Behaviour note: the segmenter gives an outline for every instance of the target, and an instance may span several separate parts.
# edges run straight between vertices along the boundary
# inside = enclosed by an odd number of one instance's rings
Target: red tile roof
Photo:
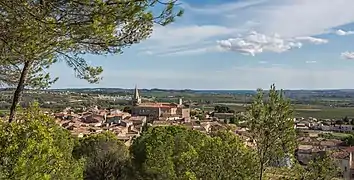
[[[177,107],[176,105],[165,103],[143,103],[138,106],[143,107],[152,107],[167,108],[173,108]]]

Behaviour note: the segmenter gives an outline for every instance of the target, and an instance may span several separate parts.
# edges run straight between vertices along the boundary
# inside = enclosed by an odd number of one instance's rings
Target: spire
[[[132,97],[132,103],[133,105],[137,105],[141,103],[141,100],[137,86],[136,84],[135,86],[133,99]]]
[[[139,92],[136,84],[135,86],[134,95],[134,99],[140,99]]]

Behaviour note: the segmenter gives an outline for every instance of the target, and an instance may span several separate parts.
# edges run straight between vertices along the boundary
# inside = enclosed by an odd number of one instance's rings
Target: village
[[[142,102],[137,88],[135,88],[130,112],[125,112],[118,109],[100,109],[96,107],[88,108],[85,112],[76,113],[70,108],[66,108],[63,112],[52,114],[56,117],[56,122],[76,136],[81,137],[106,131],[111,131],[123,142],[128,146],[132,143],[132,140],[140,135],[146,126],[162,126],[179,125],[190,129],[199,131],[207,134],[222,129],[227,129],[231,130],[241,138],[248,146],[252,147],[253,143],[250,139],[247,131],[247,127],[242,125],[241,121],[238,126],[234,126],[230,127],[226,120],[233,118],[236,113],[228,113],[206,112],[202,120],[196,116],[191,116],[191,109],[187,106],[183,104],[182,98],[176,103]],[[315,118],[294,118],[294,126],[298,135],[298,147],[295,155],[297,159],[301,164],[305,165],[312,159],[313,155],[329,151],[335,151],[332,155],[339,162],[343,177],[347,177],[347,179],[354,178],[354,161],[353,157],[354,149],[344,139],[336,138],[331,138],[331,134],[349,133],[353,132],[354,125],[342,120],[319,120]]]
[[[69,130],[72,134],[79,137],[83,137],[91,134],[100,133],[104,131],[110,131],[117,135],[118,139],[122,141],[129,146],[133,139],[139,136],[145,126],[158,126],[181,125],[194,130],[198,130],[205,133],[208,133],[212,131],[216,128],[222,128],[223,125],[214,119],[207,120],[202,122],[198,119],[190,116],[190,108],[183,105],[181,98],[178,103],[142,103],[139,93],[136,87],[132,101],[132,106],[131,113],[122,111],[117,109],[113,109],[109,110],[105,109],[100,109],[96,107],[90,108],[83,112],[76,113],[69,107],[59,113],[54,113],[56,121],[59,124],[64,128]]]

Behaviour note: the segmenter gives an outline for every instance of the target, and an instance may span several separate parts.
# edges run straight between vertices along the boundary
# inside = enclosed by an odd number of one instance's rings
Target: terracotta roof
[[[147,116],[132,116],[128,118],[128,120],[133,121],[142,121],[147,118],[145,117]]]
[[[104,118],[102,116],[98,115],[92,115],[88,116],[81,118],[82,122],[89,123],[97,123],[103,120]]]
[[[333,152],[331,156],[334,158],[339,159],[346,159],[349,155],[349,153],[345,151],[339,151],[337,152]]]
[[[354,152],[354,147],[350,146],[352,147],[348,147],[335,152],[333,152],[331,156],[338,159],[344,159],[348,158],[349,154]]]
[[[342,141],[338,140],[330,139],[332,140],[321,141],[320,144],[322,146],[338,146],[343,143]]]
[[[354,146],[349,147],[342,150],[344,151],[349,152],[354,152]]]
[[[121,112],[123,113],[112,114],[105,116],[108,118],[115,117],[119,117],[131,115],[128,113]]]
[[[138,107],[152,107],[167,108],[174,108],[177,106],[175,105],[163,103],[141,103],[143,104],[139,104]]]

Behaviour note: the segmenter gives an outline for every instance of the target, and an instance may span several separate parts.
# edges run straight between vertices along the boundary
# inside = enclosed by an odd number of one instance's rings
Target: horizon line
[[[177,91],[189,90],[192,91],[258,91],[256,90],[260,88],[252,89],[198,89],[178,88],[174,88],[176,89],[170,88],[160,88],[154,87],[156,88],[139,88],[137,89],[150,90],[156,89],[158,90]],[[67,87],[69,88],[49,88],[44,90],[56,90],[75,89],[113,89],[132,90],[136,88],[113,87],[71,87],[73,88]],[[278,88],[284,90],[302,91],[300,90],[307,91],[314,90],[312,91],[320,90],[324,91],[343,90],[354,90],[354,88],[308,88],[310,89],[302,88],[287,88],[289,89],[282,88]],[[261,88],[264,90],[268,90],[269,89]]]

